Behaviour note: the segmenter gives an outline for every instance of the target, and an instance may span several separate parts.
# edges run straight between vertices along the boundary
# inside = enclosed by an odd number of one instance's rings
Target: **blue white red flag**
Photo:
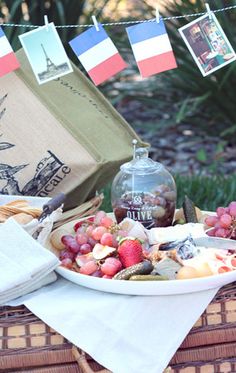
[[[158,22],[148,22],[142,23],[126,28],[129,39],[140,73],[142,77],[146,77],[168,70],[172,69],[177,67],[177,65],[170,41],[168,35],[166,31],[165,25],[162,19]]]
[[[21,66],[20,65],[7,38],[1,27],[0,28],[0,77],[7,74],[12,71],[17,69]]]
[[[117,73],[121,71],[127,66],[125,62],[120,55],[116,47],[103,28],[101,24],[98,24],[99,31],[97,31],[94,25],[89,29],[76,37],[69,42],[70,45],[73,50],[95,85],[99,85]]]

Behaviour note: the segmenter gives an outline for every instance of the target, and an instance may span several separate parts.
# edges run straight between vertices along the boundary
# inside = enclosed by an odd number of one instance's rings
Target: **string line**
[[[156,21],[156,18],[153,19],[145,20],[123,21],[117,22],[101,23],[102,26],[112,26],[129,25],[141,23],[153,22]],[[165,20],[180,19],[190,17],[196,17],[204,15],[208,13],[209,12],[197,12],[199,13],[195,13],[176,16],[163,17],[159,17],[165,21]],[[4,23],[0,23],[0,26],[13,27],[38,28],[36,27],[40,27],[45,25],[34,25],[26,24]],[[55,25],[56,28],[86,28],[94,26],[94,24],[78,24],[74,25]],[[236,9],[236,5],[232,5],[234,6],[230,6],[218,9],[212,10],[211,8],[211,12],[216,13],[217,13],[234,9]]]

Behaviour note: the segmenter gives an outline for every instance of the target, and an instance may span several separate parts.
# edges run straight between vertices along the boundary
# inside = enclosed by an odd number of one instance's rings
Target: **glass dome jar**
[[[158,227],[164,227],[172,225],[176,203],[176,187],[175,182],[172,176],[162,164],[154,161],[148,157],[148,148],[136,148],[134,143],[134,153],[133,160],[120,166],[120,170],[113,180],[111,191],[111,201],[114,214],[118,223],[127,217],[140,222],[147,228]]]

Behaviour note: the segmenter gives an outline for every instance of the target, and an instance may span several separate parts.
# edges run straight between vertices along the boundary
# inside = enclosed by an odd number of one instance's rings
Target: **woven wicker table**
[[[82,351],[73,347],[70,343],[35,316],[25,306],[15,307],[5,307],[0,307],[0,372],[63,373],[92,373],[97,371],[108,372]],[[194,326],[170,362],[169,373],[231,373],[236,372],[236,283],[225,286],[221,289]]]

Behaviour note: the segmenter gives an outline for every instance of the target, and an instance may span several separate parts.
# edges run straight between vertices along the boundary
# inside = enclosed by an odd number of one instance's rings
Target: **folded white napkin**
[[[162,373],[187,334],[215,295],[218,289],[213,289],[191,294],[160,296],[139,296],[123,295],[100,292],[76,285],[64,279],[59,278],[55,283],[10,303],[10,305],[25,304],[30,310],[47,324],[77,346],[83,349],[101,364],[115,373]]]
[[[48,276],[59,264],[58,258],[51,252],[44,248],[27,233],[14,219],[10,218],[5,223],[0,225],[0,264],[1,268],[0,275],[0,304],[15,298],[35,289],[39,288],[41,284],[48,283],[55,280],[56,278],[55,274]]]
[[[0,248],[0,269],[1,267],[0,276],[0,293],[7,291],[12,288],[16,286],[20,283],[24,283],[29,280],[30,280],[31,276],[25,271],[23,267],[20,266],[17,262],[13,261],[7,256],[2,253]],[[16,276],[17,273],[17,278]]]

